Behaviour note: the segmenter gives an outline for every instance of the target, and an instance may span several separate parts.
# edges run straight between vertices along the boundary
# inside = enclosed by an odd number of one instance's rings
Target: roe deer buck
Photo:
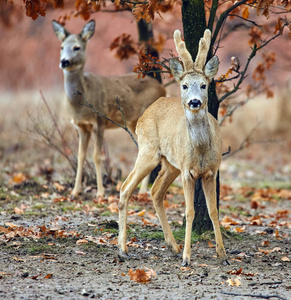
[[[85,99],[99,112],[118,123],[123,125],[123,117],[114,100],[118,97],[129,129],[134,133],[136,125],[138,119],[147,107],[161,96],[165,96],[165,89],[155,79],[148,77],[138,80],[136,74],[132,74],[119,76],[105,77],[97,76],[83,71],[86,55],[86,45],[89,39],[93,36],[95,29],[95,21],[93,20],[87,23],[79,34],[71,34],[60,24],[53,19],[52,26],[57,37],[62,41],[60,59],[60,68],[63,69],[64,77],[64,84],[69,112],[72,119],[72,123],[76,125],[79,135],[78,165],[77,170],[75,184],[71,194],[73,198],[80,193],[82,188],[82,170],[86,154],[88,144],[91,133],[95,137],[94,152],[94,162],[96,171],[97,185],[97,196],[104,196],[104,189],[102,181],[101,166],[101,149],[103,141],[104,130],[110,128],[117,128],[117,126],[108,121],[104,118],[99,117],[89,108],[81,104]]]
[[[168,188],[178,175],[181,174],[186,204],[186,225],[185,242],[183,256],[183,265],[189,265],[191,252],[191,231],[195,212],[193,203],[194,195],[194,185],[197,178],[202,177],[203,187],[206,198],[208,210],[214,227],[216,242],[216,250],[219,256],[225,260],[226,256],[220,230],[216,202],[216,178],[222,155],[222,141],[219,127],[215,118],[208,113],[207,105],[208,101],[208,84],[217,73],[219,62],[216,55],[205,65],[211,39],[211,32],[207,29],[199,43],[199,51],[194,63],[184,43],[181,39],[181,32],[177,29],[174,34],[174,39],[177,50],[183,62],[184,67],[175,59],[170,60],[170,69],[175,79],[181,84],[181,98],[160,98],[147,109],[138,121],[136,133],[138,137],[139,151],[133,171],[129,174],[120,191],[119,214],[119,256],[126,256],[128,252],[126,238],[127,206],[132,193],[138,183],[161,162],[162,168],[151,189],[151,194],[156,211],[163,229],[166,242],[170,245],[173,252],[178,253],[180,249],[175,240],[167,220],[163,203],[164,197]]]

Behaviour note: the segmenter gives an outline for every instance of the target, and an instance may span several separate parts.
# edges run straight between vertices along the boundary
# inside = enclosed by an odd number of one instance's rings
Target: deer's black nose
[[[202,103],[201,102],[200,100],[194,99],[195,100],[190,100],[188,103],[190,109],[196,109],[200,107]]]
[[[64,59],[62,60],[61,61],[61,68],[65,68],[69,66],[70,64],[69,60]]]

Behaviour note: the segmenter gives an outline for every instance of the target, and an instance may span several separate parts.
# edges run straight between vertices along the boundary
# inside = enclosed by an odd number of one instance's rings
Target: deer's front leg
[[[97,187],[97,197],[99,196],[104,197],[105,193],[105,190],[103,184],[102,172],[101,163],[101,155],[105,126],[101,124],[98,124],[98,128],[94,128],[95,143],[94,144],[94,157],[93,155],[96,173]]]
[[[79,137],[78,160],[77,170],[74,188],[71,193],[71,197],[76,197],[82,190],[82,172],[87,150],[90,137],[90,131],[87,130],[81,126],[77,126]]]
[[[214,228],[216,243],[216,251],[218,255],[222,260],[226,260],[226,255],[225,251],[221,234],[218,216],[217,204],[216,193],[216,175],[211,174],[210,176],[206,176],[202,178],[202,183],[205,196],[209,215],[211,219]]]
[[[185,241],[183,255],[183,260],[182,265],[185,266],[190,265],[191,249],[191,239],[192,225],[194,218],[195,214],[194,207],[194,183],[193,179],[186,177],[182,178],[186,208],[185,214],[186,220],[186,226]],[[190,173],[189,176],[190,177]]]
[[[136,187],[141,181],[147,175],[154,169],[159,162],[159,157],[157,153],[158,152],[148,151],[151,150],[147,147],[142,148],[142,143],[140,143],[141,147],[136,161],[134,169],[129,175],[123,184],[120,191],[119,212],[119,238],[118,236],[119,254],[122,256],[127,255],[128,251],[126,243],[126,234],[127,212],[128,202],[133,192]]]

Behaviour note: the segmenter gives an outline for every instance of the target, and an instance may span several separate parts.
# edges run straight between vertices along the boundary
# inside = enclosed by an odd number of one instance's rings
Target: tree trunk
[[[194,61],[195,60],[198,50],[199,39],[202,37],[206,28],[206,21],[204,7],[204,0],[183,0],[182,5],[182,17],[184,36],[186,46]],[[192,228],[196,233],[200,234],[205,231],[213,229],[212,223],[208,214],[205,198],[202,187],[202,181],[200,177],[195,184],[194,206],[195,212],[195,217]],[[208,110],[217,120],[219,105],[214,82],[212,82],[209,87],[208,96],[209,94],[208,105]],[[217,208],[219,204],[219,173],[217,176]],[[210,49],[209,55],[211,58],[212,49]]]
[[[152,46],[154,38],[153,31],[153,27],[151,22],[147,23],[146,20],[142,19],[137,23],[138,26],[139,42],[142,42],[146,44],[146,55],[151,54],[153,58],[154,57],[159,58],[159,54],[157,50]],[[161,83],[162,83],[161,73],[157,73],[151,72],[147,74],[147,75],[156,79]]]
[[[146,54],[151,54],[153,58],[154,57],[159,58],[159,54],[158,52],[152,45],[154,38],[153,31],[153,27],[151,22],[147,23],[146,20],[142,19],[137,23],[138,26],[139,42],[144,42],[146,45]],[[161,169],[161,165],[160,164],[151,172],[150,177],[150,183],[153,183],[158,175],[158,174]],[[161,73],[157,73],[151,72],[147,74],[147,75],[154,78],[158,80],[159,83],[162,83],[162,80]]]

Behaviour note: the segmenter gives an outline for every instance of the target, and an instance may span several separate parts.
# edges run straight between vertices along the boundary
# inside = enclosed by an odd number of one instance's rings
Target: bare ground
[[[119,261],[116,243],[117,233],[117,214],[113,211],[117,198],[112,196],[107,200],[96,200],[91,191],[84,195],[77,201],[70,201],[66,196],[68,187],[61,193],[54,187],[42,186],[31,179],[20,184],[2,188],[0,224],[10,232],[0,233],[0,256],[1,264],[0,283],[0,299],[80,299],[85,298],[112,299],[180,299],[184,298],[203,299],[250,299],[273,295],[280,299],[290,299],[291,286],[290,257],[291,242],[290,237],[290,216],[286,215],[283,219],[285,225],[271,227],[267,225],[273,220],[270,211],[291,210],[290,200],[280,200],[269,203],[268,208],[261,208],[255,212],[249,209],[249,204],[245,199],[237,200],[238,195],[233,194],[235,198],[229,207],[229,201],[221,201],[222,210],[221,219],[226,215],[237,219],[239,223],[231,228],[246,226],[244,232],[234,234],[232,230],[224,231],[224,239],[229,264],[221,264],[215,255],[214,240],[213,234],[209,233],[202,237],[193,237],[192,252],[192,263],[190,268],[181,267],[182,255],[173,255],[166,247],[161,229],[157,220],[154,216],[151,202],[144,196],[131,202],[128,232],[130,259],[125,261]],[[178,192],[179,188],[174,188],[168,196],[166,207],[172,229],[177,232],[178,243],[183,244],[183,235],[180,223],[184,208],[180,197],[171,193]],[[157,274],[149,282],[141,283],[131,280],[128,274],[131,268],[134,272],[138,269],[147,271],[152,270]],[[250,218],[252,214],[265,216],[268,220],[257,226],[240,217],[240,211]],[[226,295],[231,292],[238,295]]]

